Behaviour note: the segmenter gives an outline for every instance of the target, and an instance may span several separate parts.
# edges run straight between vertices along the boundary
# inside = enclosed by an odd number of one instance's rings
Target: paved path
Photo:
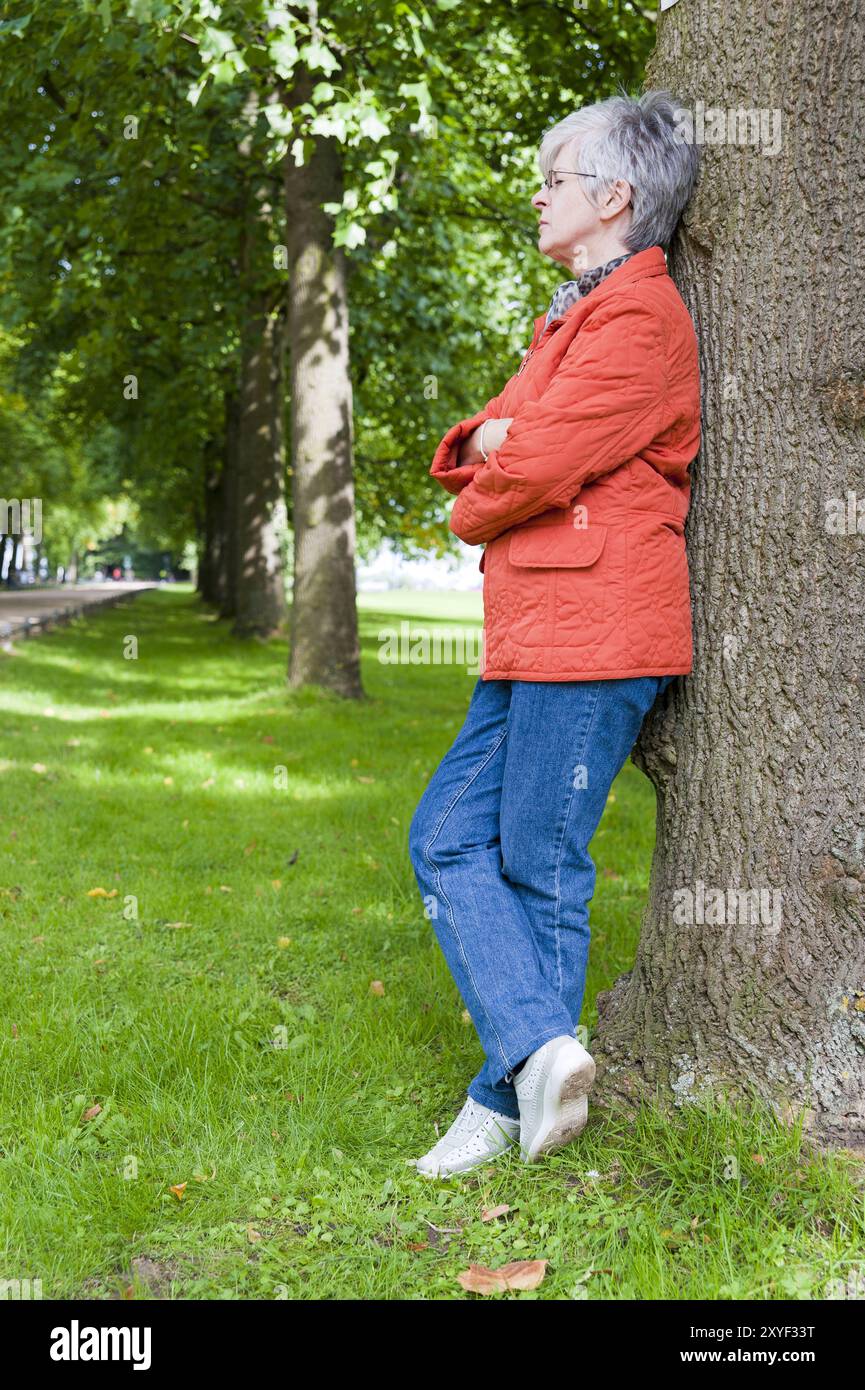
[[[148,589],[159,587],[155,582],[137,581],[106,581],[48,588],[29,586],[18,589],[8,589],[0,584],[0,641],[5,646],[14,639],[37,634],[52,625],[95,608],[116,603]]]

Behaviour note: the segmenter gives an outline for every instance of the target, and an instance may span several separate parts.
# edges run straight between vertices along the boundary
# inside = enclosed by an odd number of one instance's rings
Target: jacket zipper
[[[539,350],[546,338],[552,334],[558,327],[561,321],[560,319],[556,319],[542,330],[537,342],[534,346],[530,347],[523,359],[516,374],[518,377],[522,372],[535,352]]]

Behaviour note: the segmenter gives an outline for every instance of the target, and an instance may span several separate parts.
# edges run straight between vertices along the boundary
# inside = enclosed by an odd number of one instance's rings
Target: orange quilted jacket
[[[691,318],[667,270],[663,250],[657,245],[634,255],[545,329],[545,313],[536,318],[532,345],[502,392],[475,415],[452,426],[437,447],[430,472],[455,498],[449,528],[467,543],[487,543],[480,565],[484,575],[483,678],[552,681],[600,679],[690,673],[692,666],[690,591],[683,527],[691,495],[688,469],[700,444],[700,388],[697,343]],[[459,443],[485,418],[514,417],[507,437],[484,463],[456,466]]]

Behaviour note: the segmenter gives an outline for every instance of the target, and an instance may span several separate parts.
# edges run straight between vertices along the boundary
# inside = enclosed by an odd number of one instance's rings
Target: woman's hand
[[[484,446],[487,453],[499,448],[503,444],[514,417],[505,417],[500,419],[490,418],[475,429],[461,444],[457,460],[458,465],[483,463],[483,456],[480,450],[480,439],[481,431],[485,426]]]

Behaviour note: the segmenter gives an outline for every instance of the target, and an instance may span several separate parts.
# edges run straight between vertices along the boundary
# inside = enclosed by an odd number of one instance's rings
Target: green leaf
[[[339,70],[339,62],[325,45],[316,40],[303,46],[300,52],[300,56],[310,70],[320,69],[328,75]]]
[[[291,38],[282,36],[271,39],[269,46],[269,51],[274,69],[279,76],[286,78],[291,77],[299,57],[299,50]]]

